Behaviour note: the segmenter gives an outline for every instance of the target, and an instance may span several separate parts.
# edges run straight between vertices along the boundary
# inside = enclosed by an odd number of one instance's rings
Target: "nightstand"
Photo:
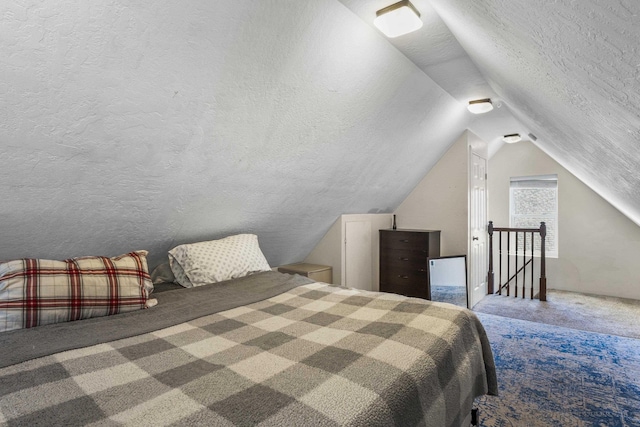
[[[284,265],[278,267],[278,271],[282,273],[297,274],[307,277],[318,282],[322,282],[332,284],[332,266],[304,263],[296,263],[294,264]]]

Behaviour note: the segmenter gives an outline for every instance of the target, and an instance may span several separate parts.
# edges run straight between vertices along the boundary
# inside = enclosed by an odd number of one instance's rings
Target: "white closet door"
[[[353,288],[365,290],[373,290],[372,263],[372,250],[371,221],[347,221],[345,224],[345,264],[343,285]]]

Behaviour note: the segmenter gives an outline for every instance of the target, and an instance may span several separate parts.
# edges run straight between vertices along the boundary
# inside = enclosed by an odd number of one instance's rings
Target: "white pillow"
[[[187,288],[209,284],[246,276],[253,273],[272,270],[260,249],[257,236],[252,234],[239,234],[218,240],[180,245],[169,251],[169,259],[171,268],[178,283]]]

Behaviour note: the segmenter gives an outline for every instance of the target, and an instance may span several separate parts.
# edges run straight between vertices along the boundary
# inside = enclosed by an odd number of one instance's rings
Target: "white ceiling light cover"
[[[515,143],[521,141],[522,138],[521,138],[520,134],[516,133],[514,134],[512,134],[504,135],[502,139],[503,139],[504,142],[509,143]]]
[[[482,99],[469,101],[468,107],[467,107],[470,112],[474,114],[480,114],[488,112],[493,110],[493,105],[491,99],[487,98],[488,99]]]
[[[414,6],[407,0],[403,0],[376,12],[377,16],[374,21],[374,25],[388,37],[393,38],[418,30],[424,25],[420,18],[420,14]]]

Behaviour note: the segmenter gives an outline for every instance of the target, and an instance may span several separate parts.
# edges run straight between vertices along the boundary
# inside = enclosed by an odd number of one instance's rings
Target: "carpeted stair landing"
[[[640,339],[640,301],[636,300],[585,294],[554,290],[549,290],[546,303],[534,300],[494,295],[487,296],[474,306],[474,311],[570,328]]]

